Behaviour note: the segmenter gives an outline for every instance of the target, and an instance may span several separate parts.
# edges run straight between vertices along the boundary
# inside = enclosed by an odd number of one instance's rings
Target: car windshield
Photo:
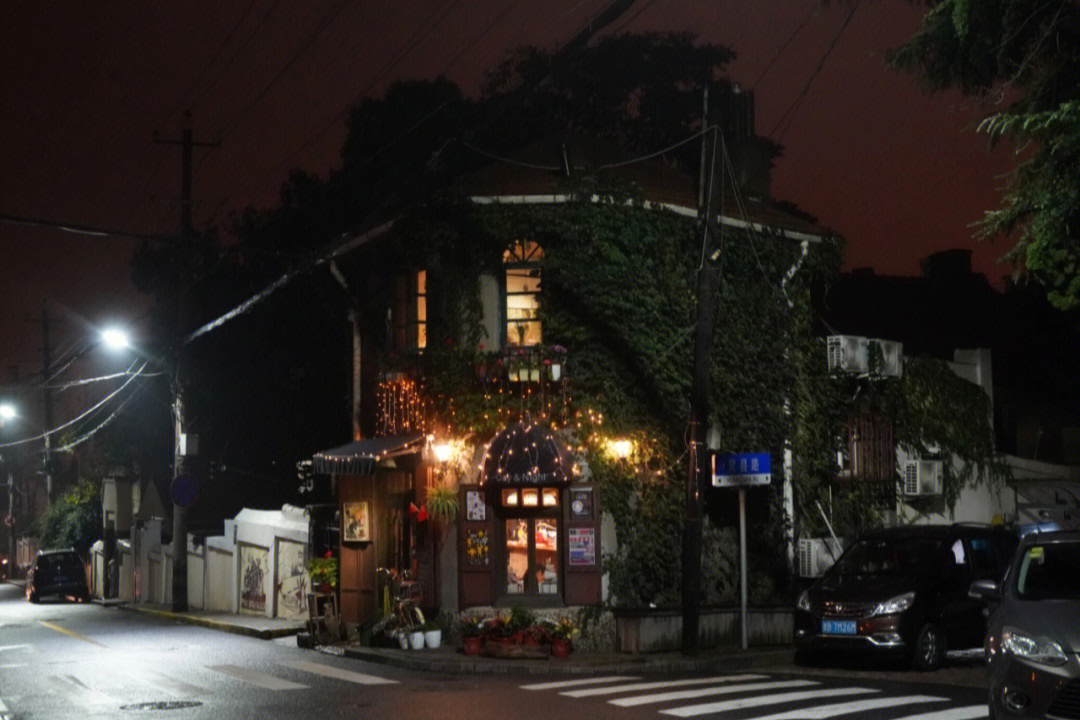
[[[918,569],[927,567],[940,553],[941,541],[934,539],[908,537],[910,538],[865,539],[858,542],[847,551],[836,565],[836,570],[841,574],[895,574],[899,575],[914,574]]]
[[[1016,578],[1016,591],[1019,598],[1025,600],[1067,599],[1074,600],[1080,599],[1080,543],[1075,542],[1067,543],[1050,543],[1035,545],[1027,548],[1022,558]]]

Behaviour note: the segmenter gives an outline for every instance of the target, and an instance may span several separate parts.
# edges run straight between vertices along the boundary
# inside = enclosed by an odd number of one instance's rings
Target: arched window
[[[536,242],[518,240],[505,251],[503,257],[505,272],[506,301],[505,324],[506,337],[508,344],[525,345],[539,345],[542,341],[542,332],[541,323],[538,317],[540,288],[541,284],[539,263],[543,256],[543,251]]]

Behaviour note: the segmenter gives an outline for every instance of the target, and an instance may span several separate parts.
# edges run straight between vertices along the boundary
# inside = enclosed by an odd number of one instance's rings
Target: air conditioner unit
[[[868,371],[887,377],[900,377],[902,373],[903,346],[901,342],[878,339],[868,339]],[[880,366],[871,368],[871,356],[878,356],[878,353],[870,350],[870,346],[875,346],[880,352]]]
[[[910,460],[903,463],[903,494],[910,497],[929,496],[941,495],[943,490],[943,463],[939,460]]]
[[[842,551],[841,541],[835,541],[831,538],[806,538],[798,540],[798,569],[800,577],[819,577],[825,573],[840,556]]]
[[[868,372],[867,338],[859,336],[836,335],[827,337],[827,346],[828,368],[829,372],[838,372],[860,374]]]

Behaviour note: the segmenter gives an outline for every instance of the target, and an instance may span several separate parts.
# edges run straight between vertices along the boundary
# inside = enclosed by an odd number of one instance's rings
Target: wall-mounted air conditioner
[[[798,571],[800,576],[806,578],[819,577],[825,573],[841,555],[842,549],[841,545],[842,541],[835,541],[831,538],[806,538],[798,540]]]
[[[941,495],[943,488],[943,463],[939,460],[908,460],[902,464],[903,494],[909,497],[932,496]]]
[[[868,371],[867,339],[861,336],[839,335],[827,336],[828,371],[856,374],[862,374]]]
[[[902,366],[903,346],[901,342],[878,339],[871,339],[867,340],[868,348],[868,371],[887,377],[900,377],[902,373]]]

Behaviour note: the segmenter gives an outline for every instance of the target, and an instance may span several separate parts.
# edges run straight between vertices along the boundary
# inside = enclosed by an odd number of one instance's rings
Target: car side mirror
[[[978,580],[972,583],[969,589],[969,597],[985,601],[996,601],[1001,599],[1001,590],[998,584],[992,580]]]

